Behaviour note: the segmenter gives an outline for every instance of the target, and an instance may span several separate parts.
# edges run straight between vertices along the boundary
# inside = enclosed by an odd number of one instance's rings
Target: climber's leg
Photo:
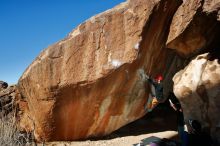
[[[153,97],[152,104],[151,108],[154,109],[159,103],[156,97]]]
[[[150,93],[149,96],[149,97],[147,102],[144,107],[145,111],[150,112],[157,106],[159,102],[158,101],[155,97],[156,96],[152,96]]]
[[[144,110],[147,111],[149,106],[150,106],[150,105],[152,101],[152,97],[150,93],[147,100],[147,101],[144,106]]]

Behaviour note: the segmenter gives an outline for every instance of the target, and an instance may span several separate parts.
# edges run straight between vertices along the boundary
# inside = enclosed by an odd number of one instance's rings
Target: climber
[[[171,107],[175,110],[177,118],[177,129],[178,133],[182,146],[187,146],[186,142],[187,140],[187,136],[185,132],[184,131],[184,124],[185,126],[183,111],[180,103],[176,97],[173,92],[170,92],[168,97],[169,101]]]
[[[163,83],[162,85],[163,76],[161,75],[156,76],[156,78],[155,79],[151,79],[148,75],[145,74],[145,76],[148,82],[150,83],[151,87],[151,94],[150,92],[148,100],[144,107],[148,112],[152,111],[154,107],[155,107],[160,103],[164,101],[163,92]]]

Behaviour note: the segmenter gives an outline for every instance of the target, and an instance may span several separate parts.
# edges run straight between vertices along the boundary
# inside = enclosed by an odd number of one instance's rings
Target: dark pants
[[[178,134],[180,138],[181,144],[183,146],[187,146],[188,144],[188,137],[187,132],[184,131],[184,126],[180,126],[179,124],[178,129]]]

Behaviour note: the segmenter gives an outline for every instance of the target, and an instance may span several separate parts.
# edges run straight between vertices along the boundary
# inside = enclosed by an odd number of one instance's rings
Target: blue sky
[[[120,3],[126,0],[0,0],[0,58],[0,79],[9,83],[9,84],[16,83],[24,71],[28,66],[38,55],[43,49],[56,42],[62,39],[73,29],[78,25],[83,22],[87,19],[94,15],[104,11],[111,8]]]

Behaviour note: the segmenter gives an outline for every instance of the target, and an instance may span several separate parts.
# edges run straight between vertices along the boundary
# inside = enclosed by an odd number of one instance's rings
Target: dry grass
[[[18,133],[16,129],[15,122],[13,118],[9,118],[3,117],[5,118],[0,119],[0,145],[4,146],[5,145],[18,145],[16,139],[16,135],[18,135]]]
[[[21,132],[17,129],[16,115],[17,111],[17,105],[15,101],[15,98],[21,95],[18,95],[17,91],[16,86],[11,86],[1,92],[0,90],[0,93],[0,137],[0,146],[20,146],[31,145],[35,145],[32,134],[31,133]]]
[[[35,144],[32,139],[32,134],[26,133],[22,133],[17,129],[16,125],[16,121],[15,116],[8,116],[0,119],[0,146],[20,146],[31,145],[35,145]]]

